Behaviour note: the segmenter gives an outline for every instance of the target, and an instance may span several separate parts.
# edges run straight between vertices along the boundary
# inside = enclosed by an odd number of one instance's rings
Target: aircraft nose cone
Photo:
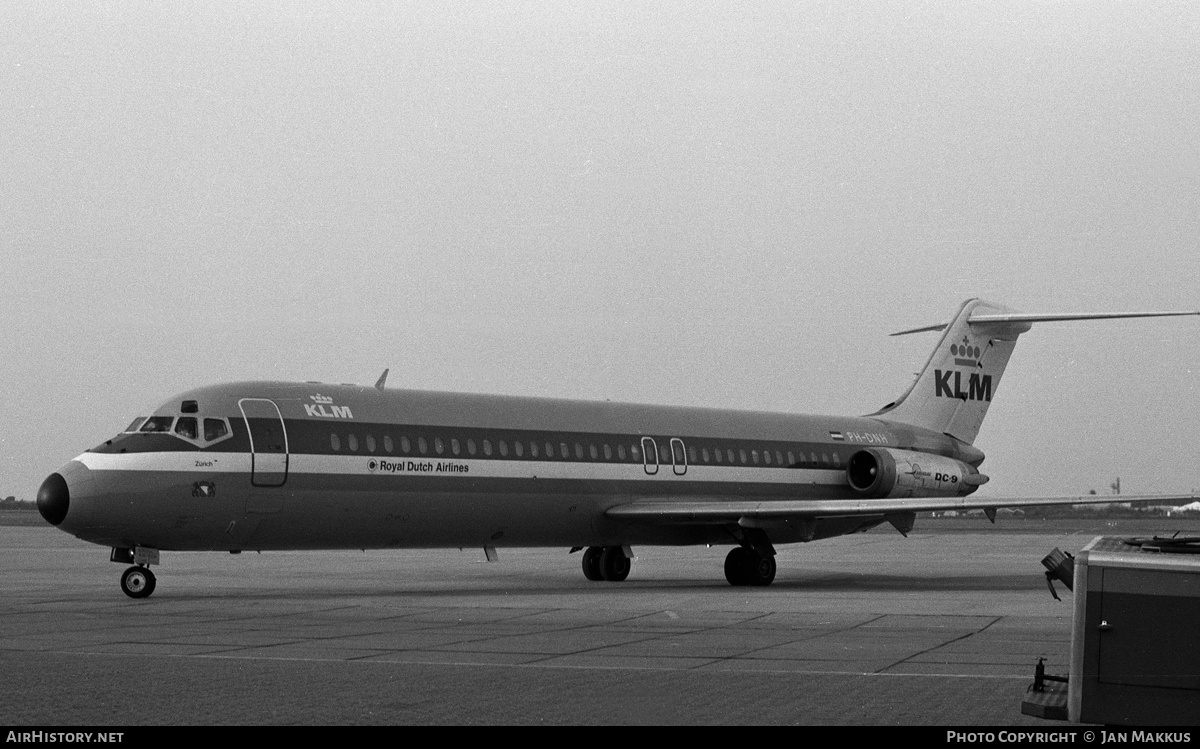
[[[46,521],[55,526],[59,525],[66,517],[69,507],[70,493],[66,480],[58,473],[52,473],[43,482],[37,493],[37,506],[40,513]]]

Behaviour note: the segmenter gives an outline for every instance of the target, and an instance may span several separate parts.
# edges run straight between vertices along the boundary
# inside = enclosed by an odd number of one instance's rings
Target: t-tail
[[[951,322],[893,333],[899,335],[931,331],[943,331],[942,336],[925,366],[909,390],[897,400],[870,415],[926,428],[949,435],[968,444],[973,443],[996,393],[1002,376],[1019,336],[1030,329],[1035,322],[1196,315],[1200,312],[1076,313],[1064,314],[1024,314],[980,299],[970,299],[963,303]]]

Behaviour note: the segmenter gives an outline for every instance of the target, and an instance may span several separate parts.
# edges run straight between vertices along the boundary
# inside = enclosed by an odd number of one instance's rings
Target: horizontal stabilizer
[[[1050,314],[1030,313],[984,314],[971,315],[967,321],[969,325],[1071,321],[1099,319],[1114,319],[1200,315],[1200,311],[1171,311],[1165,312],[1099,313],[1062,313]],[[943,323],[892,333],[892,337],[924,332],[940,331],[948,327],[949,323]]]
[[[1172,311],[1168,312],[1101,313],[1071,313],[1049,314],[1025,313],[972,315],[967,321],[972,324],[987,323],[1026,322],[1045,322],[1083,320],[1179,316],[1191,316],[1200,315],[1200,311]]]
[[[761,520],[804,519],[881,515],[905,512],[915,512],[1073,505],[1129,503],[1153,503],[1175,505],[1200,500],[1200,494],[1131,495],[1025,498],[989,498],[973,497],[842,500],[795,500],[767,501],[715,498],[707,500],[690,497],[675,500],[660,498],[641,500],[615,506],[606,511],[607,517],[636,521],[673,524],[716,524],[736,522],[744,518]]]

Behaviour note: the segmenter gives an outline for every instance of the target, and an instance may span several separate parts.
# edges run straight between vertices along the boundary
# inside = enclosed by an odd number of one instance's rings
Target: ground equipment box
[[[1073,581],[1074,605],[1070,668],[1065,691],[1059,685],[1038,680],[1041,691],[1031,687],[1022,712],[1045,717],[1065,717],[1072,722],[1117,725],[1194,725],[1200,722],[1200,539],[1129,539],[1099,536],[1086,546],[1075,559]],[[1065,716],[1046,705],[1065,696]]]

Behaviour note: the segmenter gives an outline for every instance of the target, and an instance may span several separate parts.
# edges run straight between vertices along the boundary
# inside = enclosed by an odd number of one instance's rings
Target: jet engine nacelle
[[[865,448],[854,453],[849,459],[847,474],[850,486],[860,495],[867,498],[888,498],[959,496],[968,495],[989,479],[970,466],[954,459],[932,454],[889,448]]]

